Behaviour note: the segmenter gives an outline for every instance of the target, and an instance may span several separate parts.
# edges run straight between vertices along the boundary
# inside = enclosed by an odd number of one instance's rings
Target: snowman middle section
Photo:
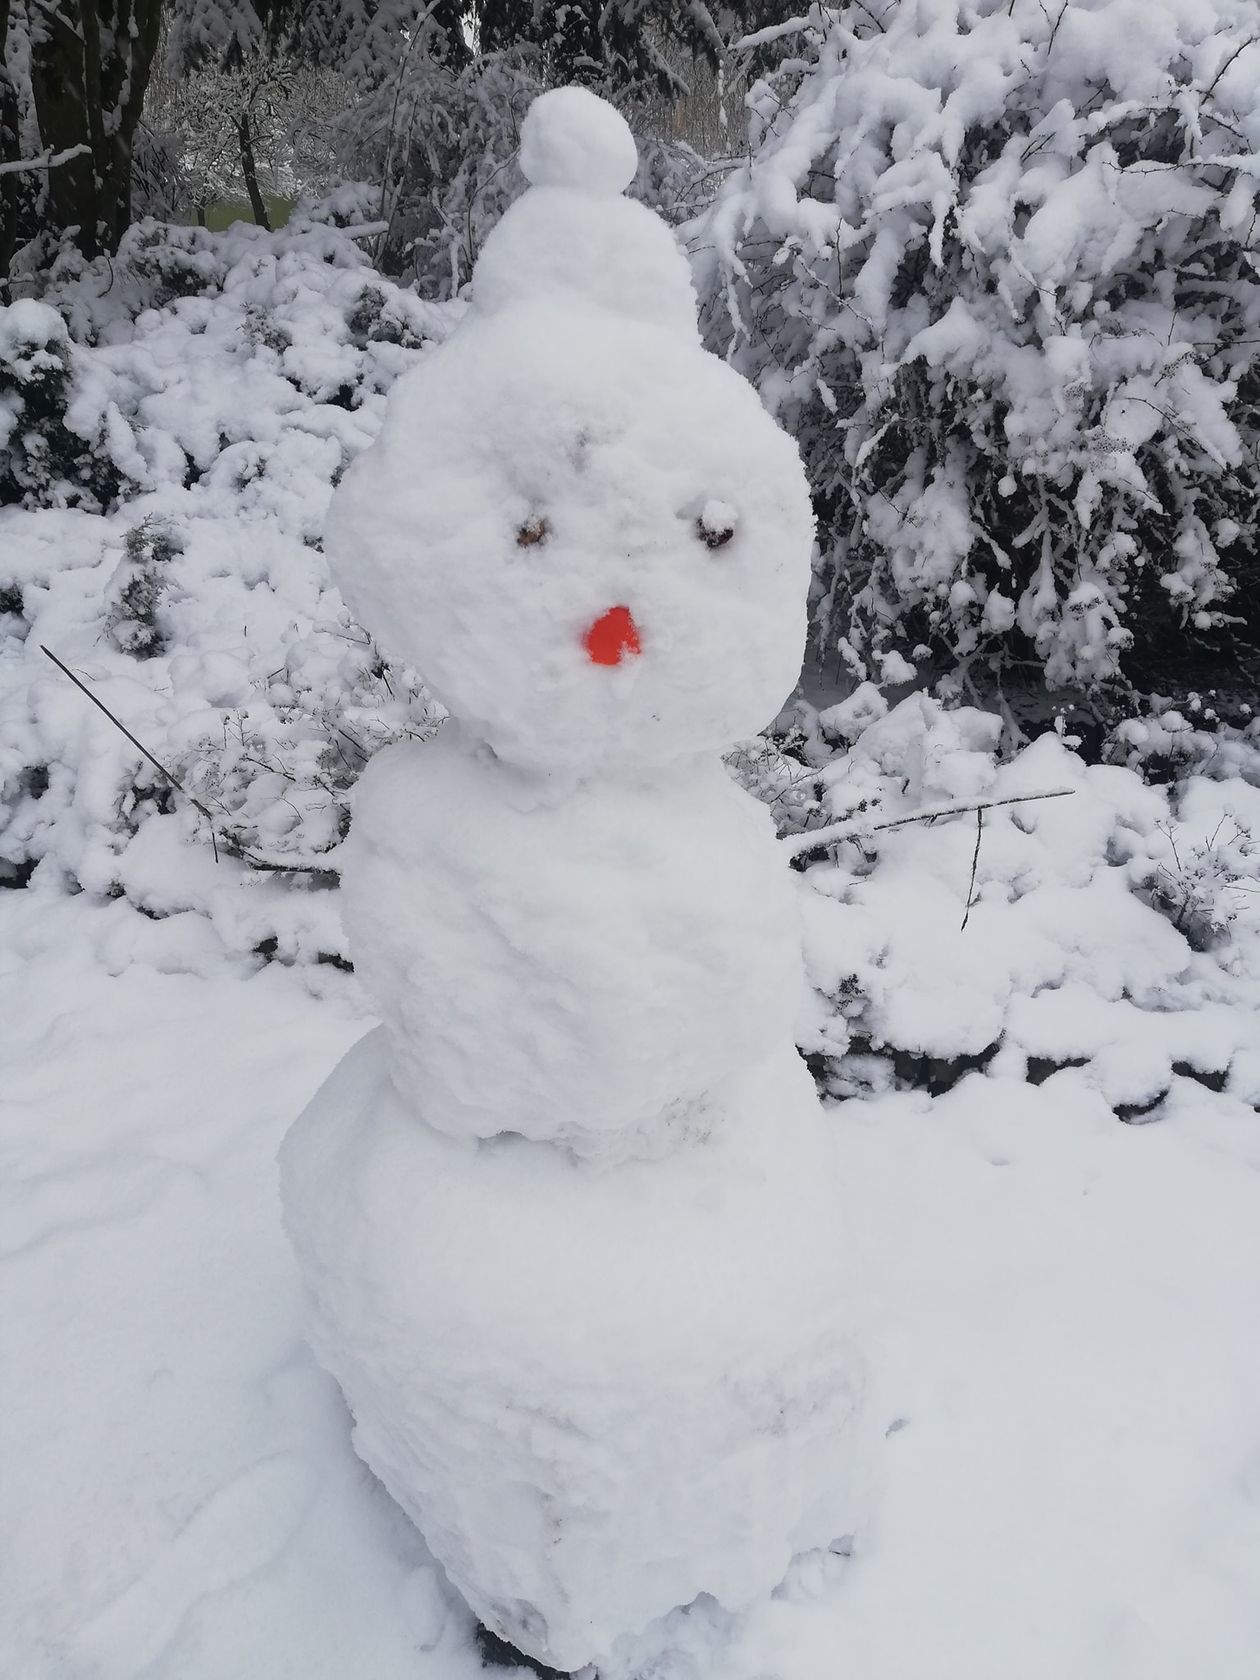
[[[373,760],[360,786],[344,884],[345,912],[358,974],[385,1021],[394,1081],[403,1100],[439,1132],[482,1139],[511,1134],[555,1143],[581,1158],[607,1159],[660,1154],[721,1124],[721,1088],[791,1043],[804,988],[791,879],[776,853],[769,814],[733,783],[716,757],[703,757],[679,767],[573,783],[516,770],[449,725],[434,742],[393,747]]]

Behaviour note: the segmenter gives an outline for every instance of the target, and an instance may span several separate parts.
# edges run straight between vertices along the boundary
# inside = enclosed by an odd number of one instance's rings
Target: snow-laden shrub
[[[351,788],[366,759],[385,741],[435,728],[439,714],[409,671],[387,667],[330,585],[319,544],[327,498],[346,463],[374,437],[388,389],[454,318],[381,279],[332,219],[303,218],[274,236],[242,225],[223,234],[141,225],[126,238],[112,267],[63,261],[40,302],[22,302],[0,320],[36,314],[51,342],[71,350],[70,417],[109,416],[104,448],[128,490],[104,511],[85,495],[41,498],[60,505],[0,508],[0,876],[49,893],[79,891],[166,918],[192,912],[233,952],[259,950],[291,960],[342,956],[333,895],[305,890],[335,880],[333,851],[347,826]],[[47,645],[183,787],[182,794],[40,652]]]
[[[895,1087],[943,1091],[978,1067],[1011,1079],[1059,1080],[1066,1104],[1079,1084],[1101,1091],[1120,1119],[1150,1118],[1176,1079],[1203,1079],[1260,1106],[1260,1066],[1253,1028],[1260,1000],[1260,856],[1251,837],[1260,831],[1260,788],[1232,776],[1151,787],[1129,768],[1088,765],[1053,732],[1008,757],[997,751],[1004,727],[998,715],[916,694],[890,709],[868,690],[847,718],[832,717],[830,728],[851,730],[851,747],[816,770],[821,802],[831,824],[857,818],[869,829],[859,837],[805,851],[808,834],[783,842],[805,861],[801,897],[814,1004],[799,1040],[825,1090],[837,1096]],[[1057,790],[1064,796],[989,807],[979,827],[974,813],[893,828],[875,826],[942,804],[995,802]]]
[[[113,502],[126,480],[109,448],[109,431],[118,418],[112,411],[86,411],[76,400],[81,365],[64,321],[55,309],[31,299],[22,299],[7,307],[0,306],[0,504],[101,507]]]
[[[181,550],[181,541],[169,523],[150,517],[129,530],[124,537],[124,557],[110,585],[112,604],[106,621],[110,635],[121,651],[141,660],[162,652],[167,636],[158,613],[170,583],[169,563]]]
[[[1210,833],[1198,841],[1178,832],[1170,823],[1165,830],[1169,856],[1156,864],[1146,884],[1152,902],[1196,950],[1207,950],[1225,940],[1238,916],[1242,895],[1260,892],[1260,852],[1250,831],[1231,814],[1222,816]]]
[[[359,248],[360,240],[321,206],[317,214],[300,213],[277,235],[240,223],[222,234],[146,221],[129,230],[112,262],[89,263],[67,250],[42,283],[41,296],[0,309],[0,413],[13,412],[6,455],[26,477],[13,499],[32,505],[112,507],[120,497],[206,480],[211,497],[234,483],[248,508],[264,503],[290,479],[299,454],[322,476],[334,478],[368,438],[357,412],[381,397],[424,341],[447,332],[450,318],[376,275]],[[32,449],[25,437],[32,411],[44,417],[51,444]],[[319,517],[302,520],[300,534],[318,539]]]
[[[1191,692],[1178,707],[1167,696],[1153,696],[1137,715],[1120,721],[1104,743],[1104,760],[1137,769],[1150,782],[1173,782],[1195,773],[1217,779],[1235,776],[1260,787],[1260,721],[1251,702],[1242,701],[1224,717],[1211,696]]]
[[[1260,357],[1256,155],[1260,152],[1260,43],[1253,0],[915,0],[871,6],[851,0],[767,32],[794,52],[748,95],[750,157],[691,231],[710,338],[756,381],[767,403],[800,442],[815,490],[822,538],[816,621],[821,655],[879,683],[904,681],[908,660],[957,697],[1041,677],[1053,689],[1201,686],[1203,663],[1226,637],[1256,646]]]

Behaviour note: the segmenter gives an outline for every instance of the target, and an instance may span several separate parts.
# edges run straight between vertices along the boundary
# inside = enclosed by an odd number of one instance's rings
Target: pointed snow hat
[[[540,95],[532,104],[523,123],[519,162],[531,188],[512,205],[488,237],[474,269],[472,287],[474,308],[485,315],[533,303],[566,310],[580,307],[659,326],[697,340],[696,303],[686,259],[664,221],[643,206],[622,196],[637,168],[637,148],[627,123],[612,106],[583,88],[565,86]]]

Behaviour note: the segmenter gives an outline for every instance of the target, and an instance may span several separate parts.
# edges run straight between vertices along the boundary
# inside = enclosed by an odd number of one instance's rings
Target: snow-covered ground
[[[410,1528],[352,1454],[343,1403],[303,1347],[295,1272],[279,1226],[274,1151],[288,1122],[367,1023],[341,977],[317,1000],[300,971],[173,973],[156,924],[127,909],[15,892],[0,895],[0,1008],[4,1098],[2,1251],[0,1671],[19,1680],[280,1680],[457,1680],[481,1672],[470,1625]],[[652,1680],[962,1680],[1254,1680],[1260,1669],[1260,1119],[1248,1100],[1179,1077],[1153,1124],[1122,1125],[1087,1070],[1063,1069],[1037,1088],[998,1060],[942,1097],[891,1093],[835,1106],[831,1120],[845,1185],[835,1222],[852,1236],[870,1309],[873,1402],[887,1418],[872,1518],[851,1553],[803,1558],[775,1597],[738,1622],[703,1604],[673,1619],[674,1647]]]

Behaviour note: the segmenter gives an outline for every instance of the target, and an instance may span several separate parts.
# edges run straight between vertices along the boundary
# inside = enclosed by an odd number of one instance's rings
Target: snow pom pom
[[[601,195],[619,195],[633,180],[638,163],[636,143],[625,120],[611,105],[581,87],[561,87],[542,94],[532,104],[523,123],[520,156],[520,169],[532,185],[570,188]]]

